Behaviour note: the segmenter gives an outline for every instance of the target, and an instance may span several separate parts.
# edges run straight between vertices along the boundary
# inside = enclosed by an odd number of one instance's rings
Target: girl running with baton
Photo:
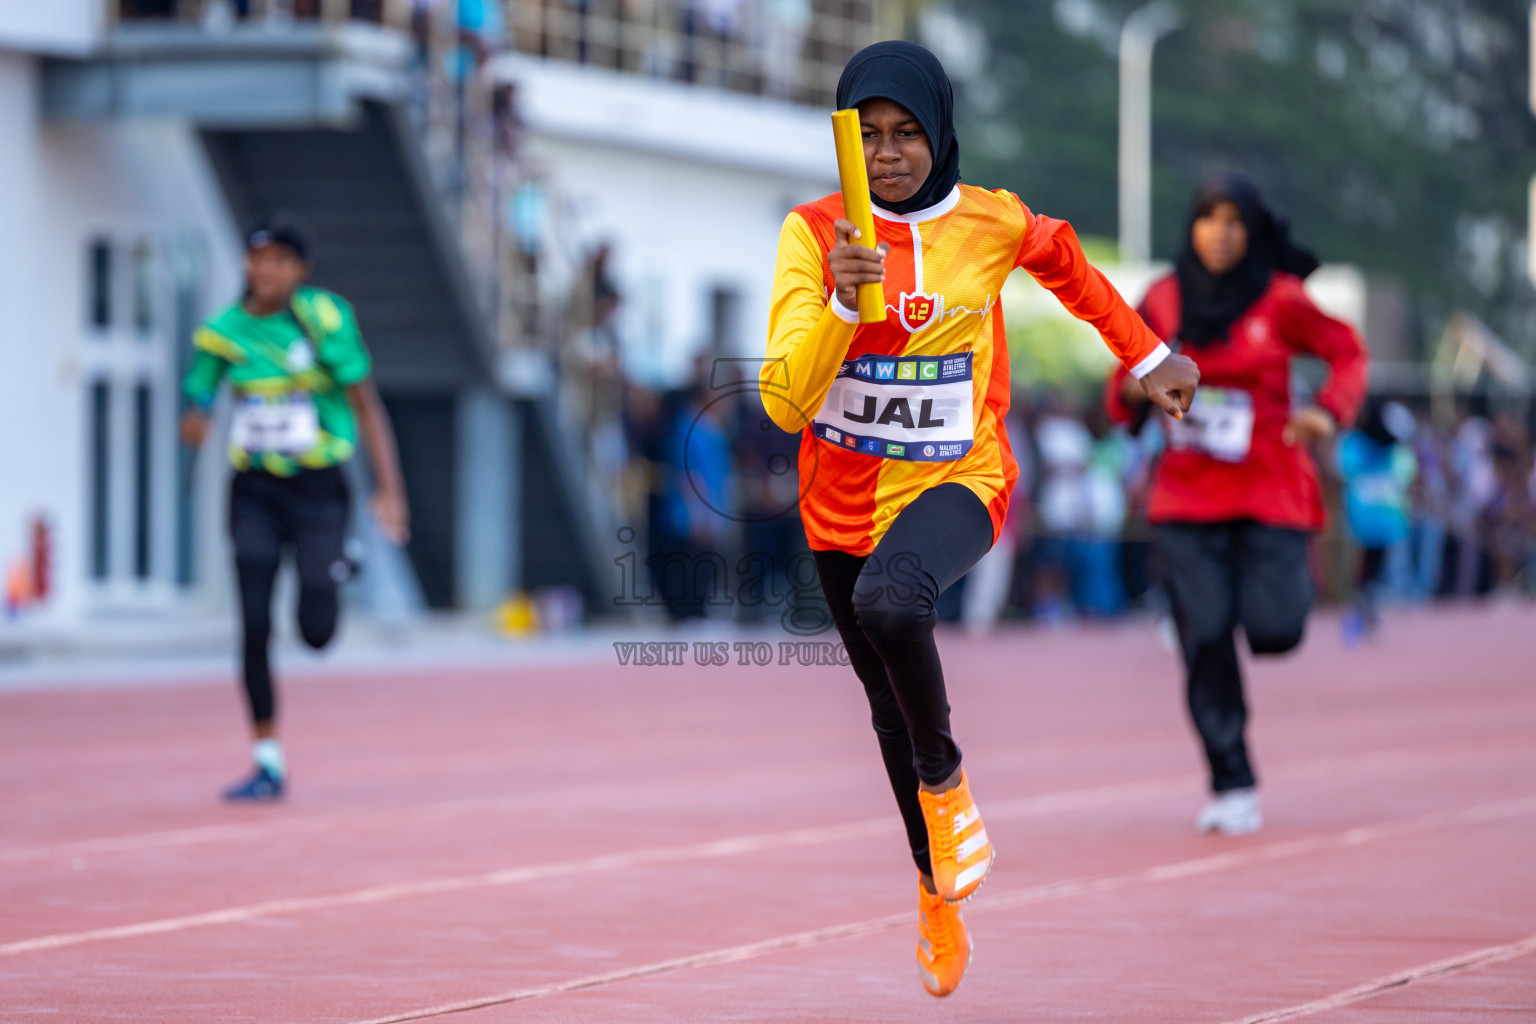
[[[800,432],[801,515],[832,616],[871,705],[874,729],[920,875],[918,963],[923,986],[936,997],[951,994],[962,979],[972,951],[957,905],[975,891],[990,869],[994,856],[950,727],[945,681],[934,640],[934,600],[991,548],[1018,471],[1002,426],[1010,395],[1006,342],[997,296],[1012,270],[1023,266],[1077,316],[1093,325],[1153,402],[1176,416],[1189,407],[1199,378],[1192,362],[1169,351],[1085,258],[1069,224],[1033,214],[1014,194],[960,184],[951,85],[938,59],[917,44],[885,41],[852,57],[838,82],[837,105],[859,111],[868,184],[875,205],[877,248],[858,245],[839,193],[794,209],[782,228],[761,386],[766,411],[785,431]],[[859,324],[857,288],[878,283],[884,295],[885,320]]]

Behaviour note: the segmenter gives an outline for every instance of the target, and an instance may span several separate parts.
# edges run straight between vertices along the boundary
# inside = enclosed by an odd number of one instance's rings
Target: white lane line
[[[1481,949],[1402,971],[1320,999],[1231,1021],[1226,1024],[1276,1024],[1371,999],[1417,983],[1445,977],[1507,961],[1536,952],[1536,934],[1517,942]]]
[[[289,898],[119,926],[57,934],[0,944],[0,957],[100,942],[174,932],[265,917],[295,914],[343,906],[381,903],[403,898],[443,894],[680,861],[734,856],[764,850],[818,844],[899,831],[899,822],[884,818],[839,825],[758,835],[749,835],[681,846],[629,851],[583,859],[504,869],[485,873],[388,884],[321,896]]]
[[[0,850],[0,865],[226,842],[250,842],[284,836],[385,827],[396,824],[419,825],[463,816],[512,811],[547,803],[568,803],[573,800],[622,797],[647,786],[663,787],[676,784],[683,776],[670,776],[641,783],[602,783],[568,789],[494,797],[470,798],[398,809],[310,816],[259,823],[233,823],[39,846]],[[1008,813],[1003,808],[1020,804],[1039,805],[1054,810],[1053,802],[1060,801],[1060,809],[1084,809],[1146,795],[1163,795],[1165,784],[1177,781],[1181,789],[1196,792],[1201,780],[1195,774],[1148,783],[1120,784],[996,803],[999,817]],[[718,776],[712,781],[726,787],[734,777],[757,779],[762,775],[758,767],[723,778]]]
[[[668,787],[695,781],[698,775],[672,774],[635,779],[594,782],[577,786],[545,788],[518,793],[478,797],[468,797],[410,805],[202,826],[0,850],[0,865],[51,859],[70,859],[97,855],[225,842],[251,843],[281,836],[333,832],[353,832],[362,828],[387,828],[398,825],[417,826],[454,818],[516,811],[545,804],[565,805],[573,801],[629,798],[637,789]],[[760,778],[763,770],[758,766],[718,774],[714,780],[722,786]],[[819,765],[799,773],[814,777],[827,769]]]
[[[1536,795],[1449,811],[1439,812],[1249,847],[1229,853],[1166,864],[1116,875],[1062,881],[977,900],[968,908],[973,914],[1213,873],[1231,868],[1334,849],[1341,849],[1394,837],[1422,833],[1448,827],[1501,820],[1536,812]],[[524,988],[363,1021],[355,1024],[395,1024],[551,996],[705,966],[742,961],[781,951],[912,925],[914,914],[907,912],[657,962],[539,987]],[[1250,1018],[1245,1024],[1283,1018]]]
[[[502,869],[490,872],[388,884],[320,896],[288,898],[118,926],[54,934],[0,944],[0,957],[186,930],[267,917],[290,915],[335,907],[382,903],[398,899],[504,886],[651,865],[736,856],[770,850],[839,842],[901,832],[901,821],[895,816],[773,833],[752,834],[677,846],[625,851],[577,860]],[[995,820],[1025,818],[1161,797],[1188,791],[1199,782],[1197,776],[1189,775],[997,802],[987,812]]]
[[[422,825],[458,817],[515,811],[542,804],[566,804],[575,800],[624,798],[637,788],[671,786],[696,777],[675,774],[621,782],[600,782],[584,785],[481,797],[470,797],[391,808],[308,815],[247,822],[202,826],[0,850],[0,865],[55,859],[68,859],[143,850],[173,848],[221,842],[249,843],[290,835],[302,835],[320,832],[350,832],[363,828]],[[760,767],[731,774],[742,779],[761,777]]]
[[[1435,812],[1292,839],[1254,845],[1226,853],[1166,864],[1122,875],[1062,882],[979,901],[976,910],[1012,907],[1049,898],[1105,891],[1143,882],[1158,882],[1197,876],[1246,865],[1297,857],[1312,853],[1352,847],[1401,836],[1414,835],[1450,827],[1498,821],[1536,812],[1536,795]]]
[[[223,842],[248,843],[276,837],[428,823],[472,815],[509,812],[543,804],[620,797],[638,788],[674,785],[682,776],[668,775],[621,782],[606,782],[535,792],[440,801],[402,807],[278,818],[261,821],[212,825],[4,849],[0,847],[0,866],[54,859],[65,860],[147,850],[176,848]],[[1354,773],[1419,765],[1427,755],[1494,756],[1530,750],[1533,738],[1525,734],[1490,738],[1472,745],[1464,742],[1390,749],[1362,755],[1332,755],[1270,764],[1268,773],[1275,778],[1308,777],[1348,770]],[[750,768],[715,777],[723,785],[735,778],[757,778],[760,768]],[[1077,799],[1079,791],[1062,794],[1069,802]],[[802,774],[825,774],[819,766]],[[990,800],[985,805],[990,814],[997,806]],[[1072,810],[1093,805],[1073,803]]]
[[[754,834],[681,846],[625,851],[581,860],[503,869],[485,873],[388,884],[313,897],[293,897],[117,926],[54,934],[0,944],[0,957],[186,930],[345,906],[375,904],[399,899],[521,884],[549,879],[706,858],[730,856],[898,833],[899,819],[891,817],[777,833]],[[1181,794],[1201,783],[1194,774],[986,803],[986,816],[995,821],[1043,816]],[[1295,775],[1333,771],[1345,760],[1356,770],[1377,770],[1423,763],[1423,749],[1385,752],[1363,758],[1321,758],[1296,764]]]
[[[778,952],[812,946],[831,941],[912,925],[914,916],[910,911],[884,917],[789,935],[767,940],[575,979],[545,986],[516,990],[486,997],[461,1001],[370,1020],[361,1024],[395,1024],[535,999],[690,969],[742,961]]]

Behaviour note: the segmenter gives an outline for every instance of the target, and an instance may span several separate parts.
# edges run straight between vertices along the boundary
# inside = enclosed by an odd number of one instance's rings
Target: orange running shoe
[[[916,953],[920,977],[926,990],[935,997],[946,997],[957,989],[970,963],[972,948],[958,905],[949,903],[937,895],[929,893],[919,882],[920,933]]]
[[[934,794],[920,789],[919,798],[927,827],[933,880],[938,893],[945,901],[955,903],[969,898],[991,870],[995,854],[970,792],[966,775],[962,769],[959,784],[941,794]]]

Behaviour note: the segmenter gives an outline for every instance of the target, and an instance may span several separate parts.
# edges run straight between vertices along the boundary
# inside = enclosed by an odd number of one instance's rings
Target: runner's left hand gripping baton
[[[877,245],[860,125],[859,111],[855,109],[844,109],[831,114],[845,216],[860,233],[853,242],[871,249]],[[864,323],[882,322],[887,316],[882,282],[857,285],[859,322]]]

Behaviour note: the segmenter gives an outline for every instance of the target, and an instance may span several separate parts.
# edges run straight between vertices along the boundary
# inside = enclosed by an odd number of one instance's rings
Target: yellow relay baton
[[[873,249],[877,243],[861,134],[859,110],[845,109],[832,113],[833,130],[845,216],[860,233],[854,243]],[[883,322],[886,317],[886,306],[882,282],[857,285],[859,323]]]

